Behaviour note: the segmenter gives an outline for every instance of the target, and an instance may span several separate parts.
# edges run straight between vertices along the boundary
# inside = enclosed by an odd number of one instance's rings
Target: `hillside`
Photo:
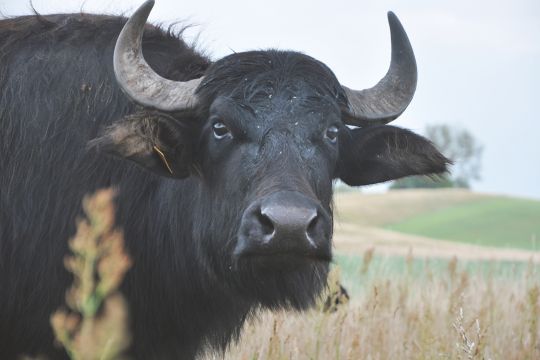
[[[540,202],[528,200],[499,197],[493,197],[447,207],[433,212],[423,213],[390,225],[386,228],[400,232],[460,242],[501,247],[540,250],[540,244],[536,243],[540,235]]]
[[[335,213],[337,221],[341,223],[350,223],[367,226],[381,226],[394,224],[421,214],[446,208],[459,204],[472,202],[481,199],[489,198],[491,196],[460,189],[422,189],[408,190],[395,190],[380,194],[367,194],[359,192],[338,192],[335,196]]]
[[[337,252],[344,253],[360,254],[368,248],[374,247],[378,253],[394,255],[405,255],[412,249],[416,255],[442,257],[458,256],[464,258],[481,258],[515,260],[527,260],[533,254],[538,257],[540,252],[523,251],[538,249],[540,245],[535,243],[535,239],[540,238],[540,201],[535,201],[475,193],[464,190],[453,189],[435,190],[405,190],[393,191],[383,194],[365,194],[354,192],[340,193],[336,194],[335,209],[336,216],[335,227],[335,244]]]

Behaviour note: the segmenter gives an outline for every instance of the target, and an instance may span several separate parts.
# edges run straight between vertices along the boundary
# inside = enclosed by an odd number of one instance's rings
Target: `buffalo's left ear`
[[[127,116],[108,126],[100,137],[91,141],[89,146],[103,152],[132,161],[150,171],[159,175],[176,178],[184,178],[189,176],[194,168],[192,153],[193,146],[192,141],[194,137],[193,130],[186,125],[189,121],[183,122],[165,114],[142,111]]]
[[[392,126],[383,125],[371,127],[352,129],[344,128],[339,137],[340,154],[337,177],[349,185],[355,186],[373,184],[412,175],[434,174],[446,172],[451,161],[441,154],[430,141],[408,130]]]

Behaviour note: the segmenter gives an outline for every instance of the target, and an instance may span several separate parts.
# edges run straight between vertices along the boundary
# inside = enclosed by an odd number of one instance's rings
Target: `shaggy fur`
[[[232,255],[243,210],[255,200],[281,190],[297,191],[312,198],[331,215],[332,181],[336,176],[355,186],[409,175],[445,171],[447,161],[426,139],[394,127],[350,130],[341,123],[341,111],[348,103],[334,74],[323,64],[303,54],[271,50],[235,54],[213,63],[184,43],[179,36],[147,25],[142,47],[148,63],[161,75],[174,80],[187,80],[206,75],[198,92],[200,101],[196,109],[180,113],[166,114],[136,107],[117,87],[112,66],[114,43],[126,19],[118,17],[78,14],[74,15],[31,16],[0,20],[0,359],[14,359],[19,354],[42,354],[52,359],[65,358],[66,354],[54,347],[49,315],[64,303],[65,290],[72,280],[62,265],[69,237],[73,236],[82,196],[99,188],[113,186],[119,189],[117,223],[122,228],[134,263],[121,288],[129,303],[133,344],[130,354],[135,359],[191,359],[206,349],[225,349],[230,341],[237,338],[243,322],[262,307],[304,309],[312,305],[324,284],[329,264],[325,261],[308,261],[297,264],[261,266],[257,261],[235,259]],[[212,122],[223,121],[235,137],[218,141],[212,135]],[[337,144],[323,136],[331,124],[341,128]],[[151,146],[159,146],[172,166],[171,174]]]

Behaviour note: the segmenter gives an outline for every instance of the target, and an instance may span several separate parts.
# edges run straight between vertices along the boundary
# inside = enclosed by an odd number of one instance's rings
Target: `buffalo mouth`
[[[274,251],[269,252],[246,252],[234,253],[235,259],[239,262],[249,262],[266,267],[273,267],[277,265],[287,266],[289,267],[302,266],[319,263],[326,264],[332,262],[332,256],[331,252],[312,253],[287,252]]]

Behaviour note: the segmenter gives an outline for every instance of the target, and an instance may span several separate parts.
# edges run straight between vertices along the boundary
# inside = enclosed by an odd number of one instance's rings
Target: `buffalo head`
[[[272,50],[235,53],[213,63],[202,77],[181,82],[163,78],[148,65],[142,54],[142,35],[153,1],[146,1],[127,22],[118,39],[114,54],[114,70],[119,85],[128,96],[144,109],[114,124],[99,141],[113,153],[133,161],[153,172],[173,179],[165,182],[170,189],[189,186],[193,193],[184,197],[180,206],[190,207],[194,215],[191,220],[192,237],[211,273],[241,292],[271,306],[284,303],[297,307],[304,307],[322,285],[331,259],[332,215],[332,181],[339,179],[352,186],[372,184],[411,175],[445,172],[448,161],[429,141],[407,130],[386,125],[404,111],[412,99],[416,86],[417,74],[414,54],[404,29],[393,12],[388,15],[392,40],[392,57],[389,70],[382,80],[372,88],[358,91],[342,86],[327,65],[298,52]],[[315,290],[302,293],[299,288]]]

